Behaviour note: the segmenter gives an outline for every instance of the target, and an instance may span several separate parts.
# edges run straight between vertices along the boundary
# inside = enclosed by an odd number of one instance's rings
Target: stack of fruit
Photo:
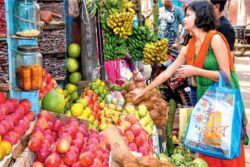
[[[168,109],[166,101],[163,100],[159,91],[155,89],[148,92],[146,94],[135,101],[134,99],[133,101],[134,95],[134,94],[132,91],[137,88],[140,89],[144,89],[146,86],[146,84],[142,82],[138,82],[136,83],[130,82],[132,83],[129,83],[126,90],[127,90],[127,92],[125,96],[125,101],[128,103],[134,103],[132,104],[137,105],[141,104],[145,105],[154,123],[157,127],[158,128],[162,128],[166,126],[166,122]]]
[[[107,60],[113,60],[121,58],[124,58],[127,51],[126,44],[126,43],[125,39],[123,39],[117,36],[118,35],[111,34],[107,32],[105,32],[104,37],[105,42],[104,47],[104,59]]]
[[[148,132],[149,136],[152,136],[153,132],[153,121],[150,116],[150,114],[146,106],[142,104],[137,107],[137,108],[132,104],[127,104],[124,109],[123,112],[124,114],[125,112],[127,116],[131,117],[131,115],[135,116],[139,121],[142,127]]]
[[[107,104],[103,109],[101,112],[100,117],[100,121],[99,130],[102,131],[108,128],[112,125],[117,125],[119,121],[120,117],[120,116],[122,113],[122,107],[119,107],[113,104]]]
[[[76,96],[77,92],[76,88],[75,88],[78,83],[81,79],[82,78],[81,73],[77,71],[79,68],[79,63],[77,59],[79,57],[80,53],[80,46],[78,44],[74,43],[73,43],[69,45],[68,51],[69,57],[68,56],[66,64],[68,72],[70,73],[69,78],[70,83],[67,84],[66,87],[74,87],[68,91],[69,94],[73,93],[72,97],[73,96]]]
[[[56,80],[52,78],[51,74],[49,74],[43,67],[43,85],[41,89],[39,91],[39,98],[41,99],[50,91],[54,88],[57,84]]]
[[[131,56],[131,58],[135,61],[139,61],[143,59],[143,50],[145,46],[145,44],[151,42],[152,40],[153,35],[151,33],[148,27],[141,27],[133,26],[133,32],[132,36],[128,39],[128,46],[129,52]]]
[[[87,88],[85,89],[90,89],[96,93],[98,97],[99,102],[103,102],[104,101],[106,97],[109,92],[108,88],[105,82],[99,79],[95,79],[97,80],[90,82]]]
[[[36,160],[33,165],[34,166],[39,165],[48,167],[53,166],[57,167],[62,166],[80,166],[84,167],[95,166],[109,167],[110,146],[105,138],[96,131],[88,131],[87,126],[84,124],[77,121],[76,119],[72,118],[64,122],[59,119],[53,118],[47,111],[43,110],[39,114],[36,124],[29,141],[28,146],[31,151],[36,153]]]
[[[121,116],[120,119],[118,126],[118,129],[121,135],[122,136],[123,136],[125,141],[128,145],[131,151],[134,151],[140,153],[145,156],[146,155],[152,155],[153,153],[153,149],[151,146],[153,141],[151,136],[150,138],[148,132],[144,130],[144,129],[140,124],[138,120],[134,115],[130,114],[127,116]]]
[[[100,116],[100,108],[99,104],[98,97],[95,92],[89,89],[86,89],[79,99],[77,99],[75,103],[72,104],[70,108],[66,113],[67,116],[73,116],[83,120],[88,120],[90,123],[89,128],[92,129],[97,129],[99,124]]]
[[[149,64],[162,64],[166,61],[168,60],[167,50],[168,46],[168,44],[167,40],[163,38],[161,40],[154,43],[152,42],[146,44],[144,48],[143,54],[144,58],[144,64],[148,65]]]
[[[19,140],[21,136],[23,136],[30,127],[30,123],[34,120],[35,116],[35,115],[31,110],[30,112],[31,106],[31,102],[26,99],[19,101],[17,99],[11,98],[6,100],[6,99],[1,93],[0,97],[4,97],[5,98],[1,98],[0,109],[0,140],[2,137],[3,141],[0,145],[0,160],[11,151],[12,146],[16,144]]]

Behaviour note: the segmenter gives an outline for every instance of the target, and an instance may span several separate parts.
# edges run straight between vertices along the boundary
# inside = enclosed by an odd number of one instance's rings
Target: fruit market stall
[[[145,82],[131,79],[133,71],[128,68],[124,58],[130,54],[132,61],[141,61],[149,65],[161,63],[168,59],[166,52],[168,44],[166,39],[157,40],[153,27],[141,24],[140,1],[114,0],[93,1],[63,0],[5,0],[3,4],[0,0],[0,10],[4,15],[7,27],[6,32],[4,28],[0,29],[0,34],[5,34],[5,38],[0,39],[0,83],[8,86],[9,93],[8,98],[0,92],[0,149],[0,166],[43,166],[47,167],[54,166],[92,167],[97,166],[128,167],[133,166],[146,167],[157,166],[161,167],[188,165],[192,166],[196,161],[195,156],[182,145],[182,138],[178,138],[173,133],[173,127],[176,108],[163,99],[159,90],[155,89],[134,102],[134,89],[142,89],[146,87]],[[85,67],[84,61],[89,55],[83,55],[83,52],[94,52],[88,48],[83,48],[83,44],[76,40],[80,35],[77,27],[84,22],[83,12],[89,12],[90,17],[100,19],[101,33],[101,44],[97,42],[97,47],[103,48],[105,63],[98,62],[92,66],[106,67],[106,74],[111,75],[104,80],[99,79],[99,71],[91,71],[92,80],[85,80],[85,74],[80,70]],[[76,8],[74,16],[68,16],[72,8]],[[135,18],[139,18],[139,25],[134,24]],[[95,58],[102,55],[96,51]],[[157,15],[157,5],[153,14]],[[161,143],[166,141],[166,149]],[[96,39],[90,39],[95,41],[100,38],[100,33]],[[31,10],[33,14],[26,16]],[[3,12],[3,5],[7,11]],[[182,134],[185,128],[183,124]]]

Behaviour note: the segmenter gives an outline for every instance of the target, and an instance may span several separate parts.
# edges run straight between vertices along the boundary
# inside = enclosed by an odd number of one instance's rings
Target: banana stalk
[[[154,18],[153,19],[154,33],[153,39],[155,42],[158,38],[158,25],[159,11],[159,5],[158,0],[154,0],[154,5],[153,14]]]

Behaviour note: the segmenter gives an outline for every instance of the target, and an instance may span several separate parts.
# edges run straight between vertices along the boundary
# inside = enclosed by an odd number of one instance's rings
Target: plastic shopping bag
[[[232,159],[240,155],[240,145],[242,129],[242,117],[243,107],[241,95],[239,90],[226,86],[225,79],[229,82],[227,78],[225,78],[226,75],[221,72],[220,74],[219,81],[212,86],[211,85],[208,89],[198,102],[194,108],[191,114],[186,134],[184,141],[184,145],[192,151],[219,158],[226,159]]]

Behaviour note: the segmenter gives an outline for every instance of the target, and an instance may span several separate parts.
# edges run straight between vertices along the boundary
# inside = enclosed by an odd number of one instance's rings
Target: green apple
[[[146,116],[148,112],[148,111],[143,109],[139,109],[138,112],[140,118],[142,118],[146,117]]]
[[[143,104],[141,104],[138,106],[138,110],[144,110],[148,111],[147,107]]]
[[[150,137],[153,133],[153,129],[151,125],[149,124],[147,124],[145,128],[145,129],[148,133]]]
[[[126,112],[131,114],[135,112],[135,107],[132,105],[126,105],[125,110]]]

